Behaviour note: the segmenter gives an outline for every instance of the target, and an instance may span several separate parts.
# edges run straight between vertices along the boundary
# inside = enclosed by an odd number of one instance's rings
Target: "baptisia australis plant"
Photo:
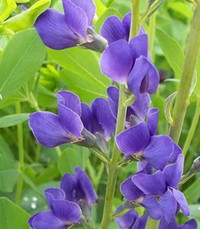
[[[53,9],[49,9],[40,15],[36,21],[35,26],[36,29],[44,44],[50,48],[58,50],[72,47],[77,46],[88,48],[99,52],[103,51],[107,45],[107,41],[102,37],[95,32],[92,25],[95,14],[96,9],[95,5],[92,0],[62,0],[64,12],[63,14]]]
[[[99,33],[108,41],[108,48],[105,41],[93,32],[92,22],[95,14],[95,4],[90,0],[63,0],[64,15],[50,8],[39,16],[35,24],[35,28],[46,46],[55,49],[62,49],[77,46],[83,46],[102,53],[100,64],[101,71],[113,81],[113,85],[107,89],[108,100],[101,98],[95,99],[90,106],[81,102],[78,96],[68,91],[57,91],[58,115],[50,112],[37,112],[30,115],[29,125],[38,142],[46,147],[55,147],[65,143],[71,143],[90,148],[92,152],[99,151],[108,173],[108,180],[101,229],[107,229],[112,217],[121,229],[142,229],[149,228],[148,219],[158,220],[158,227],[153,229],[197,229],[197,224],[193,219],[178,227],[175,217],[180,209],[185,216],[189,216],[189,208],[183,193],[178,190],[179,183],[182,177],[184,161],[181,148],[168,136],[157,134],[158,117],[159,113],[158,108],[150,108],[150,94],[155,93],[159,82],[158,72],[152,62],[148,50],[148,37],[143,28],[130,38],[131,19],[135,14],[128,13],[121,21],[116,16],[112,16],[106,20]],[[51,188],[46,190],[45,195],[51,211],[41,212],[31,217],[29,221],[30,226],[35,229],[58,229],[81,225],[85,228],[96,228],[92,222],[91,209],[92,204],[97,200],[97,196],[87,175],[81,168],[75,168],[74,175],[66,174],[62,177],[60,189]],[[124,197],[124,201],[112,215],[112,206],[118,172],[121,166],[134,161],[138,164],[138,172],[132,175],[121,183],[121,192]],[[144,207],[144,216],[139,216],[136,206]],[[109,145],[113,145],[112,157],[110,150]],[[125,159],[120,163],[122,152]],[[114,136],[114,143],[109,141]]]

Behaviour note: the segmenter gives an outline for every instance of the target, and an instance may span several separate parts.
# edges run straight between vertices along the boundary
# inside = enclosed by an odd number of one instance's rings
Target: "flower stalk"
[[[109,170],[108,179],[108,183],[106,191],[105,201],[103,217],[101,225],[101,229],[107,229],[109,225],[112,218],[112,206],[116,185],[116,183],[118,175],[118,161],[119,163],[120,152],[115,141],[113,148],[113,154],[110,165]],[[117,122],[116,129],[116,135],[120,133],[120,132],[124,130],[125,119],[126,115],[126,111],[127,107],[125,106],[126,96],[124,92],[124,87],[122,84],[120,87],[119,99],[118,110]]]
[[[139,30],[140,24],[140,0],[132,0],[132,8],[131,13],[132,11],[131,20],[131,26],[130,31],[129,40],[134,36],[136,36]]]
[[[200,5],[199,3],[195,11],[193,21],[191,26],[191,30],[189,36],[186,54],[186,56],[183,68],[180,82],[180,86],[178,90],[177,97],[174,109],[173,116],[173,122],[171,126],[170,125],[170,130],[169,134],[175,142],[176,143],[178,143],[180,136],[184,120],[188,105],[189,105],[189,100],[193,86],[194,79],[195,75],[195,70],[198,57],[200,48]]]

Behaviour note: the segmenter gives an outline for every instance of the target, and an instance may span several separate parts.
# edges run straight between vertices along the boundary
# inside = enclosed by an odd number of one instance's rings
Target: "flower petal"
[[[153,64],[149,61],[148,76],[149,80],[148,78],[148,90],[147,92],[151,94],[155,93],[158,87],[159,81],[159,75],[157,70]]]
[[[166,218],[162,218],[160,222],[159,227],[158,229],[178,229],[177,226],[176,220],[174,216],[168,223],[165,219]]]
[[[167,185],[172,187],[176,189],[178,188],[178,185],[181,179],[183,173],[184,159],[183,155],[179,155],[176,163],[171,165],[166,166],[163,171],[164,173],[165,179],[167,183]]]
[[[137,212],[133,209],[130,210],[125,214],[120,217],[115,218],[115,220],[118,225],[120,229],[131,229],[133,225],[134,225],[136,221],[139,217]]]
[[[48,228],[55,229],[62,229],[66,227],[66,222],[63,221],[54,215],[52,211],[46,211],[38,213],[30,218],[28,222],[31,227],[35,229],[50,229]]]
[[[65,194],[63,190],[58,188],[49,188],[45,190],[45,194],[47,201],[48,204],[51,209],[52,209],[52,199],[59,199],[64,200],[65,198]]]
[[[86,14],[88,19],[88,25],[91,26],[92,26],[93,22],[93,19],[95,15],[96,7],[93,1],[91,0],[72,0],[73,3],[83,9],[83,10]]]
[[[100,64],[101,71],[110,78],[116,82],[121,84],[126,83],[126,81],[133,64],[133,56],[131,48],[125,40],[120,40],[110,44],[103,53],[101,57]]]
[[[121,133],[116,136],[116,143],[121,152],[125,153],[127,155],[131,155],[139,152],[144,149],[149,142],[150,138],[149,130],[145,122],[142,122],[130,128]]]
[[[183,193],[178,190],[174,189],[173,188],[173,193],[176,200],[180,206],[180,208],[185,216],[189,216],[190,214],[190,210],[185,197]]]
[[[58,116],[50,112],[34,112],[36,113],[32,113],[29,117],[29,126],[38,142],[44,146],[49,148],[57,146],[66,143],[70,142],[70,138],[67,133],[63,128],[61,124]]]
[[[88,176],[85,171],[84,172],[81,168],[77,167],[75,169],[75,175],[78,182],[78,186],[79,186],[81,190],[83,190],[85,197],[85,199],[89,207],[91,207],[91,206],[98,198],[94,190],[94,188],[91,181],[90,180]]]
[[[170,222],[171,219],[175,216],[177,208],[177,203],[172,193],[168,188],[167,191],[162,195],[161,196],[159,200],[160,206],[163,212],[165,220],[168,222]]]
[[[126,30],[127,36],[127,40],[128,40],[130,32],[131,18],[131,12],[128,13],[123,17],[122,22],[124,26],[124,27]]]
[[[86,14],[83,10],[83,9],[76,5],[72,2],[68,0],[63,0],[63,6],[65,14],[65,19],[67,24],[74,33],[75,33],[86,40],[87,40],[86,31],[89,24],[88,23],[88,18]]]
[[[120,190],[122,194],[126,199],[131,200],[136,200],[144,195],[142,191],[139,189],[138,188],[132,181],[131,177],[130,177],[125,180],[125,181],[121,183]]]
[[[145,207],[150,217],[156,220],[160,220],[163,216],[162,209],[161,209],[159,204],[155,196],[149,195],[147,197],[146,195],[142,203],[142,206]]]
[[[113,42],[117,41],[121,39],[125,39],[126,40],[128,39],[126,30],[123,25],[120,19],[116,16],[111,16],[107,18],[102,26],[100,31],[100,35],[104,37],[108,42],[109,45]]]
[[[177,160],[178,156],[182,153],[182,149],[176,144],[174,142],[174,150],[170,156],[168,163],[175,163]]]
[[[150,105],[150,98],[148,94],[149,93],[144,93],[146,94],[141,94],[137,97],[136,98],[135,103],[134,101],[133,105],[129,106],[127,112],[127,116],[130,116],[132,114],[134,115],[141,120],[145,120],[144,119],[146,116],[148,112]]]
[[[151,136],[150,142],[143,152],[142,157],[147,161],[157,170],[162,170],[165,166],[168,161],[170,155],[173,151],[174,144],[171,138],[167,136],[163,135],[156,135],[152,137]]]
[[[57,100],[58,104],[61,104],[72,110],[74,112],[80,116],[81,114],[81,103],[79,97],[75,94],[71,92],[67,91],[58,91],[57,94]]]
[[[76,46],[79,42],[78,36],[71,30],[67,24],[66,24],[64,15],[53,9],[48,9],[38,17],[34,25],[38,33],[44,44],[50,48],[59,50]]]
[[[148,214],[144,214],[139,220],[139,226],[137,227],[136,228],[134,224],[134,227],[131,229],[145,229],[148,217]]]
[[[119,93],[119,89],[113,86],[110,86],[107,90],[108,100],[111,112],[115,119],[117,119],[118,109]]]
[[[59,118],[62,126],[68,133],[70,137],[72,143],[73,142],[78,141],[78,139],[83,139],[81,133],[83,129],[83,125],[81,120],[79,116],[74,112],[72,110],[61,104],[58,104],[58,108]]]
[[[106,140],[108,140],[115,130],[116,123],[114,118],[110,110],[108,102],[104,99],[100,98],[98,98],[94,100],[91,105],[92,117],[94,119],[94,123],[96,122],[97,125],[100,125],[103,130],[103,133],[102,133]],[[98,132],[99,130],[98,126],[96,131],[95,129],[95,125],[94,128],[93,132]]]
[[[54,200],[53,198],[52,203],[52,209],[55,215],[60,219],[66,222],[73,223],[77,223],[79,220],[82,214],[80,207],[79,208],[78,204],[65,200]]]
[[[81,103],[81,118],[83,125],[88,131],[92,132],[92,116],[90,108],[84,103]]]
[[[148,61],[145,57],[141,56],[142,57],[137,58],[135,62],[134,66],[128,77],[127,82],[129,88],[132,93],[137,97],[141,92],[141,88],[143,79],[146,77],[148,70],[149,66],[149,62]],[[147,92],[148,89],[146,88],[142,93]],[[148,86],[149,85],[145,86],[148,87]]]
[[[146,195],[160,195],[166,190],[166,186],[163,173],[161,171],[157,171],[156,173],[152,175],[141,173],[137,174],[132,176],[132,182]]]
[[[180,227],[180,229],[197,229],[198,226],[196,220],[194,219],[190,219],[190,220],[185,223],[185,224]]]
[[[157,130],[158,121],[159,113],[159,109],[157,108],[151,108],[148,113],[147,118],[147,124],[149,128],[150,132],[150,134],[151,136],[156,134]]]
[[[143,56],[147,58],[148,54],[148,38],[147,34],[141,34],[143,35],[138,35],[134,37],[130,40],[130,45],[134,53],[134,55],[135,59],[141,56]]]

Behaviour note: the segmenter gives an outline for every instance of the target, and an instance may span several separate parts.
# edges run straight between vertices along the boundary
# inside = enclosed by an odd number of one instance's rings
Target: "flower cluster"
[[[80,101],[79,97],[70,91],[57,91],[58,115],[48,112],[37,112],[30,115],[29,125],[38,142],[47,147],[54,147],[66,143],[72,143],[99,150],[103,154],[108,154],[105,149],[109,144],[109,140],[115,131],[118,117],[119,95],[119,88],[113,85],[119,84],[123,91],[127,103],[122,105],[127,109],[125,120],[124,130],[115,137],[115,142],[118,148],[124,155],[124,159],[130,161],[138,161],[138,172],[127,179],[121,184],[121,192],[127,204],[120,205],[116,212],[122,212],[127,205],[131,209],[124,215],[115,219],[121,229],[145,229],[148,217],[160,221],[159,229],[197,229],[196,220],[191,220],[181,226],[176,225],[175,215],[181,210],[185,216],[189,216],[190,212],[187,202],[182,192],[177,189],[183,173],[184,160],[181,149],[169,136],[157,134],[157,129],[159,112],[158,108],[150,108],[150,94],[155,93],[159,82],[159,75],[151,60],[148,50],[148,38],[142,26],[138,35],[129,39],[130,34],[131,14],[125,15],[121,22],[116,16],[109,17],[102,26],[100,33],[108,42],[108,47],[104,46],[97,40],[92,27],[92,23],[95,13],[95,4],[90,0],[63,0],[64,15],[52,9],[45,11],[37,20],[35,26],[37,31],[45,45],[54,49],[61,49],[81,45],[94,50],[103,52],[101,57],[100,64],[101,71],[114,82],[107,90],[108,100],[97,98],[92,102],[90,107]],[[86,174],[80,168],[76,168],[74,176],[67,174],[62,178],[61,189],[47,189],[45,193],[50,211],[39,213],[35,215],[29,220],[29,224],[35,229],[46,228],[53,225],[57,229],[83,223],[83,217],[89,223],[88,212],[97,198],[90,181]],[[137,205],[144,207],[147,213],[140,217],[133,207]]]
[[[81,168],[77,167],[74,171],[74,175],[66,174],[62,177],[60,188],[49,188],[45,190],[45,194],[48,205],[51,210],[47,211],[40,212],[34,215],[30,218],[28,222],[30,226],[34,229],[47,229],[52,228],[61,229],[71,227],[74,225],[79,225],[85,223],[90,223],[90,215],[91,205],[97,200],[97,196],[94,190],[91,182],[89,178],[85,172]]]

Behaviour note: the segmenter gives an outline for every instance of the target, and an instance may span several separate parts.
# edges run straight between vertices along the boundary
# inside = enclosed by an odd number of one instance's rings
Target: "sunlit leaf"
[[[1,20],[3,21],[8,18],[11,13],[13,12],[16,7],[16,4],[14,0],[1,0],[0,3],[0,22]]]
[[[8,115],[1,118],[0,119],[0,128],[10,127],[18,124],[19,123],[23,122],[27,120],[28,120],[29,116],[29,114],[14,114],[12,115]]]

